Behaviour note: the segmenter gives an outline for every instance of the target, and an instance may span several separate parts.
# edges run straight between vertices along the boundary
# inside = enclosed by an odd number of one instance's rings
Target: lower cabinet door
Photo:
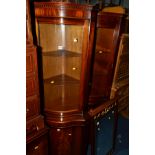
[[[85,131],[86,131],[84,127],[79,127],[75,126],[77,127],[58,128],[51,128],[50,131],[50,155],[86,155],[86,141],[85,143],[86,138],[85,135],[86,137]]]
[[[28,144],[27,143],[26,150],[26,155],[48,155],[48,135],[46,135],[48,134],[44,135],[40,137]]]

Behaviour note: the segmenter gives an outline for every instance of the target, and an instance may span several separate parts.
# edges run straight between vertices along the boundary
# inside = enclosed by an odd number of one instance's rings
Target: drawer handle
[[[36,151],[39,147],[40,146],[35,146],[34,148]]]
[[[26,111],[27,112],[31,111],[27,108]]]
[[[59,130],[61,129],[57,129],[57,132],[61,131]]]
[[[36,131],[39,131],[39,127],[37,125],[33,125],[35,126],[32,126],[26,129],[27,134],[30,134]]]
[[[73,134],[70,133],[67,135],[71,136]]]

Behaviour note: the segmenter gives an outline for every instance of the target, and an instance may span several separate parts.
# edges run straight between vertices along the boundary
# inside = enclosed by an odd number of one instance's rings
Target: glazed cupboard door
[[[49,114],[50,116],[54,114],[54,115],[67,113],[71,114],[76,113],[81,113],[87,105],[88,97],[90,69],[91,62],[92,56],[92,52],[94,37],[95,24],[96,12],[92,5],[82,5],[74,3],[50,2],[35,2],[34,5],[35,9],[36,29],[37,39],[37,43],[41,48],[40,52],[41,54],[41,62],[42,66],[40,70],[42,69],[42,75],[44,98],[44,112]]]
[[[93,73],[93,80],[92,91],[92,95],[97,96],[103,99],[104,98],[108,98],[111,87],[111,82],[113,70],[114,57],[113,48],[115,32],[114,29],[99,27],[97,29],[96,45],[95,52],[94,68]]]
[[[82,101],[81,95],[82,97],[83,95],[79,93],[82,92],[82,81],[81,77],[82,67],[82,58],[86,55],[84,43],[84,39],[85,35],[88,35],[88,32],[85,32],[84,24],[88,24],[88,22],[81,22],[80,25],[77,21],[73,24],[65,24],[65,22],[62,24],[54,24],[42,22],[38,22],[38,41],[39,45],[42,49],[41,50],[42,63],[43,75],[44,99],[45,109],[51,109],[54,111],[65,111],[70,110],[74,111],[80,109],[80,104]]]
[[[39,44],[42,48],[42,54],[41,52],[42,58],[43,74],[44,96],[45,108],[50,109],[57,111],[74,110],[79,108],[80,96],[80,86],[82,55],[83,32],[84,33],[83,25],[74,25],[56,24],[38,23],[39,39]]]
[[[99,104],[109,99],[111,90],[113,77],[115,68],[115,62],[117,58],[119,38],[122,18],[122,14],[111,13],[99,12],[98,15],[97,20],[97,24],[96,39],[94,60],[93,69],[92,87],[89,100],[89,103],[92,107],[92,105]]]
[[[40,47],[39,56],[41,64],[39,70],[42,70],[42,84],[44,107],[44,112],[46,121],[50,128],[50,146],[52,155],[86,155],[86,148],[87,144],[84,139],[86,134],[87,134],[85,129],[87,124],[87,118],[84,114],[88,102],[89,79],[91,59],[92,57],[92,47],[94,36],[95,22],[95,18],[96,12],[92,16],[93,6],[87,5],[82,5],[74,3],[52,2],[34,2],[35,10],[36,25],[37,43]]]

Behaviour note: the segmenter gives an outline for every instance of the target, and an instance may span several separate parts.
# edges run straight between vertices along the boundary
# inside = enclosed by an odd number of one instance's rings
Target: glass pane
[[[97,28],[97,41],[96,46],[97,44],[96,50],[100,51],[98,50],[103,50],[104,47],[104,52],[110,52],[111,46],[113,45],[114,31],[115,33],[114,29],[102,28]]]
[[[39,26],[39,44],[42,48],[42,58],[43,68],[44,90],[44,94],[45,108],[52,108],[52,110],[62,111],[64,110],[77,109],[78,107],[79,102],[80,80],[81,68],[82,48],[83,30],[83,26],[81,25],[67,25],[59,24],[61,25],[53,24],[48,24],[40,23]]]

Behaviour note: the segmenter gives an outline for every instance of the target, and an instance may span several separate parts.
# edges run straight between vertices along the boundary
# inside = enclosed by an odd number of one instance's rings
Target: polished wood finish
[[[86,153],[87,135],[86,127],[74,126],[73,127],[69,127],[61,128],[63,127],[57,128],[51,128],[50,133],[50,139],[52,139],[53,140],[50,148],[51,152],[51,154],[64,155],[73,155],[71,154],[78,155],[85,155]]]
[[[28,155],[49,155],[48,146],[48,135],[47,131],[44,133],[40,133],[38,137],[32,141],[28,143],[27,142],[26,153]]]
[[[44,103],[44,112],[46,121],[50,129],[50,155],[86,155],[86,153],[88,142],[88,124],[90,117],[87,112],[87,105],[89,94],[90,68],[92,57],[95,27],[96,11],[93,10],[93,6],[89,5],[83,5],[71,3],[51,2],[34,2],[35,11],[36,27],[37,43],[40,47],[40,51],[38,53],[40,56],[40,66],[39,70],[41,71],[41,83],[40,87],[43,93],[42,95]]]
[[[37,135],[37,131],[38,132],[43,129],[44,129],[45,126],[44,125],[43,117],[39,115],[40,116],[35,117],[35,118],[28,121],[27,122],[26,127],[27,139],[31,138],[30,137],[35,135],[36,133]]]
[[[73,111],[77,113],[82,110],[86,107],[86,102],[88,99],[88,85],[91,59],[93,39],[95,26],[95,11],[92,11],[93,7],[89,5],[83,5],[68,3],[62,3],[38,2],[33,3],[35,4],[36,29],[38,38],[38,43],[42,48],[42,62],[43,70],[44,90],[45,114],[53,113],[64,113],[64,116],[67,112]],[[64,81],[62,86],[57,83],[58,80]],[[73,39],[77,40],[78,44],[73,43]],[[64,94],[63,98],[57,94]],[[53,40],[51,33],[55,36]],[[62,70],[58,69],[63,66]],[[61,56],[61,52],[62,53],[66,53]],[[65,81],[69,78],[70,80]],[[50,81],[50,83],[47,82]],[[50,84],[53,83],[53,85]]]
[[[108,100],[110,97],[111,88],[115,66],[115,62],[117,55],[117,46],[118,48],[120,30],[122,19],[122,14],[99,12],[97,18],[97,26],[96,39],[94,60],[93,69],[92,82],[92,86],[90,95],[89,100],[89,105],[92,106],[102,103],[104,101]]]
[[[47,129],[45,126],[44,122],[44,118],[40,113],[40,99],[39,88],[38,73],[37,54],[37,49],[35,45],[34,47],[33,40],[31,24],[30,7],[30,1],[28,0],[26,2],[26,141],[27,155],[48,155],[47,151],[47,138],[42,138],[43,135],[47,134]]]

